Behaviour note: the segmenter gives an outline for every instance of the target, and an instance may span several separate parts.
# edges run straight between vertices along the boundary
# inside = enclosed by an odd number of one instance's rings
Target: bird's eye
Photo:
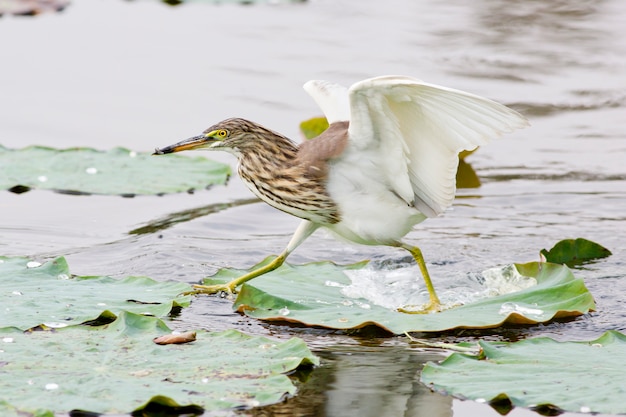
[[[220,130],[217,132],[217,136],[220,138],[226,138],[228,134],[229,133],[225,130]]]

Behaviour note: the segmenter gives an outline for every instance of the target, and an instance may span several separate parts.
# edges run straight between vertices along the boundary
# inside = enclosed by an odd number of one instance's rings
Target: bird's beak
[[[153,155],[159,155],[183,151],[186,150],[191,150],[205,148],[210,147],[216,140],[208,134],[204,134],[192,137],[172,145],[161,148],[156,148]]]

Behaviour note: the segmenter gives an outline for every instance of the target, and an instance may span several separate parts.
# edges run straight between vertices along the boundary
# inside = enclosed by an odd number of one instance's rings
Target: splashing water
[[[428,293],[425,287],[417,266],[411,266],[392,269],[371,264],[364,269],[343,271],[351,279],[351,284],[344,287],[341,291],[344,296],[354,299],[364,299],[372,304],[395,310],[404,306],[425,304],[429,299]],[[501,267],[488,269],[479,273],[459,273],[443,277],[436,277],[434,281],[438,294],[443,305],[451,305],[468,304],[483,299],[519,291],[537,285],[537,279],[521,275],[515,266],[511,264]]]

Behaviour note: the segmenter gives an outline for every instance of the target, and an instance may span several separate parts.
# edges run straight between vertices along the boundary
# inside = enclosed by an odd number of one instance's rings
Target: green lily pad
[[[200,157],[191,158],[179,155],[172,155],[162,158],[156,158],[147,153],[138,153],[122,148],[117,148],[107,151],[100,151],[88,148],[74,148],[61,150],[37,146],[14,150],[0,146],[0,189],[8,189],[18,193],[34,189],[44,189],[76,194],[101,194],[131,196],[138,195],[150,195],[181,192],[204,188],[216,184],[224,184],[230,174],[230,166]]]
[[[5,415],[10,411],[28,412],[45,410],[59,414],[77,409],[100,413],[126,414],[136,409],[145,409],[148,399],[154,404],[169,405],[180,404],[214,410],[265,405],[280,401],[287,395],[294,395],[297,389],[285,374],[301,366],[318,364],[318,360],[300,339],[295,338],[285,341],[277,341],[263,337],[249,336],[234,330],[219,332],[197,331],[197,341],[182,345],[158,345],[152,342],[153,338],[170,332],[164,322],[156,318],[122,312],[114,322],[102,327],[76,326],[50,331],[22,332],[9,328],[0,329],[1,366],[0,371],[0,414]]]
[[[543,249],[540,252],[547,262],[565,264],[571,267],[577,265],[593,260],[607,257],[611,255],[611,251],[599,244],[582,238],[562,240],[549,250]]]
[[[306,139],[312,139],[318,136],[322,133],[329,127],[329,123],[325,117],[316,117],[300,122],[300,129],[302,133]]]
[[[124,310],[160,317],[167,316],[172,310],[189,305],[191,297],[179,295],[192,288],[186,284],[175,282],[158,282],[146,277],[130,277],[119,279],[103,276],[71,276],[66,260],[62,257],[42,264],[23,257],[0,257],[0,327],[13,327],[24,330],[42,325],[46,327],[56,328],[79,324],[99,319],[113,320],[116,314]]]
[[[415,291],[410,285],[422,285],[417,272],[409,273],[409,287],[403,287],[398,280],[384,287],[384,281],[397,272],[372,269],[365,262],[347,266],[340,266],[327,262],[294,266],[285,264],[278,269],[254,279],[243,285],[234,303],[234,309],[249,316],[264,320],[285,321],[337,329],[353,329],[374,325],[396,334],[408,332],[435,332],[460,328],[492,328],[507,324],[530,324],[543,323],[558,318],[578,316],[595,309],[595,304],[582,279],[576,278],[566,266],[546,263],[517,264],[484,272],[482,278],[488,285],[478,285],[478,290],[460,290],[461,294],[453,293],[446,299],[439,293],[443,303],[454,304],[460,301],[466,304],[432,314],[409,314],[398,312],[395,307],[411,303],[411,298],[393,306],[385,305],[387,299]],[[204,280],[206,284],[226,282],[246,272],[241,270],[223,269],[213,276]],[[424,296],[422,287],[416,295],[416,301],[425,302]],[[451,288],[459,287],[458,282],[452,282]],[[441,283],[434,276],[436,288]],[[466,298],[471,291],[476,297]],[[375,288],[378,282],[383,287]]]
[[[471,165],[464,160],[465,159],[459,158],[459,164],[457,168],[456,179],[456,185],[458,189],[480,188],[481,182],[477,174]]]
[[[503,343],[479,342],[482,352],[479,356],[454,353],[440,364],[428,363],[421,373],[421,381],[436,390],[446,392],[455,396],[482,402],[498,403],[509,402],[513,406],[587,413],[626,414],[626,376],[622,364],[626,362],[626,336],[616,331],[608,331],[597,340],[586,342],[558,342],[549,338],[535,338],[513,343]]]

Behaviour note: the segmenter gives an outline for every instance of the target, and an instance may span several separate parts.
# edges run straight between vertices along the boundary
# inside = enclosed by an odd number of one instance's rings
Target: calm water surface
[[[375,75],[404,74],[484,95],[516,108],[528,116],[533,126],[490,144],[468,159],[484,182],[482,188],[459,191],[455,207],[440,218],[422,223],[407,239],[421,246],[434,277],[477,271],[504,264],[537,260],[539,250],[566,238],[585,237],[611,248],[614,256],[577,270],[598,302],[598,312],[569,322],[480,333],[466,332],[443,335],[442,340],[513,340],[542,334],[562,340],[593,339],[609,329],[625,331],[626,253],[626,3],[620,0],[590,1],[358,1],[311,1],[303,4],[244,6],[191,4],[174,8],[150,1],[135,2],[82,0],[60,14],[28,18],[0,18],[0,144],[15,148],[36,144],[56,147],[87,146],[105,150],[118,145],[142,152],[186,138],[229,116],[247,117],[297,139],[299,121],[321,113],[300,87],[308,79],[319,78],[347,84]],[[299,221],[253,200],[236,177],[228,185],[192,194],[133,198],[63,195],[40,190],[22,194],[0,193],[0,253],[46,259],[66,255],[74,274],[148,275],[156,279],[194,283],[223,266],[247,267],[282,249]],[[171,324],[174,328],[233,329],[281,338],[300,336],[323,358],[323,364],[301,388],[301,395],[285,403],[241,415],[357,416],[497,416],[491,408],[432,393],[417,382],[424,362],[440,358],[437,353],[410,348],[404,339],[267,325],[232,313],[230,300],[202,297]],[[406,255],[393,249],[351,246],[318,232],[290,257],[292,264],[329,259],[343,264],[370,258],[400,260]],[[170,219],[170,226],[139,234],[130,231]],[[210,154],[214,158],[235,165],[228,155]],[[517,409],[509,415],[526,417],[535,413]]]

